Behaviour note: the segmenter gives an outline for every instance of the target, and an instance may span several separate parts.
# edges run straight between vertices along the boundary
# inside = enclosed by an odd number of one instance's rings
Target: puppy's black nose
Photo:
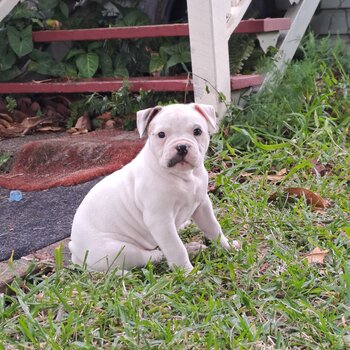
[[[179,144],[181,145],[177,145],[176,148],[178,154],[183,156],[187,154],[188,152],[188,147],[185,145]]]

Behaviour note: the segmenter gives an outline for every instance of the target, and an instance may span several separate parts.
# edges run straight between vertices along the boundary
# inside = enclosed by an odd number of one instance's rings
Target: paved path
[[[72,187],[60,187],[38,192],[23,192],[23,199],[19,202],[9,202],[8,198],[10,191],[0,187],[0,261],[7,259],[11,256],[12,251],[14,251],[14,258],[16,259],[63,239],[69,236],[73,217],[78,206],[86,194],[94,184],[101,179],[98,179]]]

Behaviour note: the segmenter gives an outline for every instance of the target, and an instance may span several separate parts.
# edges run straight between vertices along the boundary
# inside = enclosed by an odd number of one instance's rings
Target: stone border
[[[10,263],[7,261],[0,262],[0,293],[9,293],[9,289],[8,286],[17,278],[23,278],[28,275],[29,272],[32,273],[36,272],[42,268],[46,264],[52,265],[55,261],[54,255],[54,251],[61,243],[63,250],[63,261],[65,266],[70,263],[70,253],[68,247],[69,238],[66,238],[47,247],[41,249],[27,256],[21,258]]]

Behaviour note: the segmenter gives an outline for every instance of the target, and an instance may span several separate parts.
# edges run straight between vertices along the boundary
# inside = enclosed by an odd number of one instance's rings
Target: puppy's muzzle
[[[188,153],[189,149],[190,146],[183,144],[179,144],[175,147],[177,154],[176,152],[175,156],[170,159],[168,163],[168,167],[172,167],[179,163],[180,162],[185,161],[185,158]]]

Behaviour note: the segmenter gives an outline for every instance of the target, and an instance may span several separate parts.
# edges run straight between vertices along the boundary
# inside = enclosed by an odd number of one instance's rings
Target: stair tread
[[[109,28],[94,28],[84,29],[62,30],[49,30],[32,32],[33,42],[73,41],[118,39],[174,36],[189,36],[189,28],[188,23],[180,23],[178,24],[150,25],[146,26],[115,27]],[[255,33],[276,31],[289,29],[290,25],[290,18],[266,18],[264,19],[254,19],[242,20],[233,33]]]
[[[69,80],[62,80],[54,79],[41,82],[36,81],[26,82],[10,82],[0,83],[0,93],[63,93],[103,92],[117,91],[125,83],[125,79],[117,78],[93,78],[89,79]],[[187,76],[174,76],[170,77],[132,77],[126,80],[131,91],[136,92],[141,89],[145,90],[162,91],[193,91],[192,80],[187,78]],[[231,83],[233,91],[249,87],[262,85],[263,75],[253,74],[251,75],[239,75],[231,76]]]

